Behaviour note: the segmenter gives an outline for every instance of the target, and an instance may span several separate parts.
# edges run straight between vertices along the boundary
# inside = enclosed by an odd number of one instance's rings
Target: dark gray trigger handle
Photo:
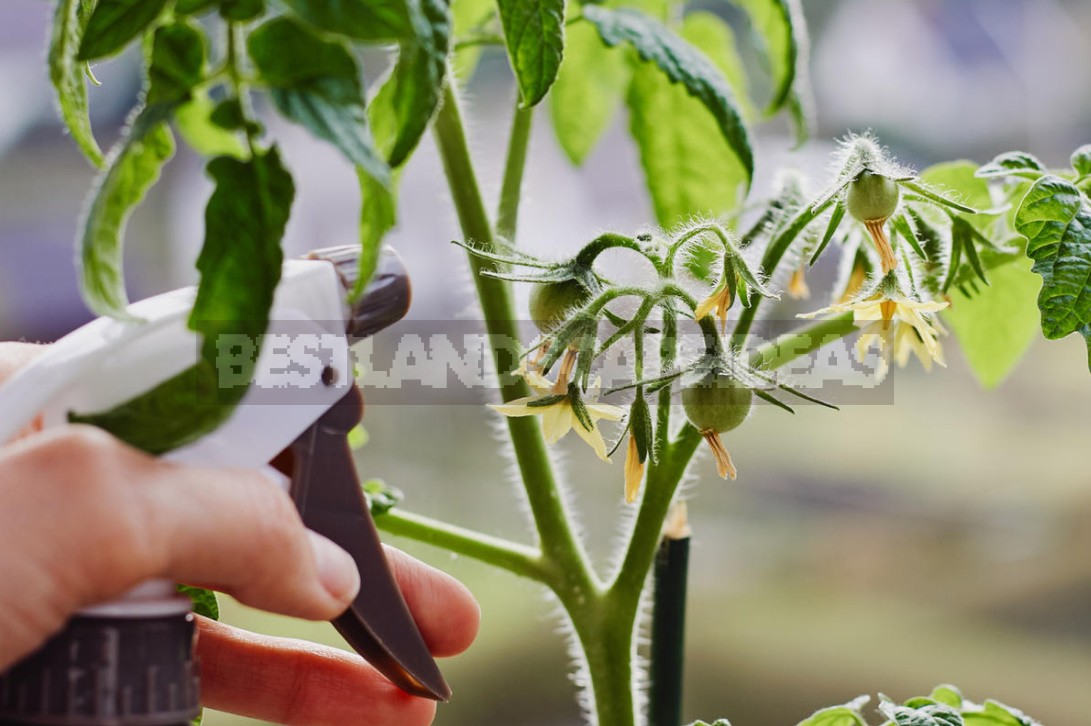
[[[351,607],[332,622],[338,631],[358,653],[394,684],[410,694],[441,701],[448,700],[451,692],[428,649],[398,587],[385,555],[357,476],[346,434],[361,420],[364,399],[354,384],[347,394],[300,436],[273,464],[292,477],[290,493],[307,527],[333,541],[352,555],[360,573],[361,589]]]

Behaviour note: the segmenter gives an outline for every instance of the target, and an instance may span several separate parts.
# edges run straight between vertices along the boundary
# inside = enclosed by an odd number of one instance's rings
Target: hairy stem
[[[513,241],[516,234],[522,184],[533,118],[533,108],[521,108],[517,100],[513,114],[507,155],[496,224],[496,236],[502,240]]]
[[[809,224],[819,217],[835,200],[831,198],[816,207],[807,206],[797,213],[770,242],[765,251],[761,263],[761,269],[768,278],[772,278],[778,266],[793,242]],[[744,308],[733,331],[733,348],[737,351],[741,351],[745,345],[751,327],[755,318],[761,299],[759,296],[750,307]]]
[[[552,466],[537,419],[533,417],[507,418],[508,428],[545,559],[556,565],[564,580],[564,587],[588,597],[599,588],[581,543],[572,530],[566,505],[557,488]],[[446,89],[442,106],[435,120],[433,130],[463,233],[466,239],[489,251],[495,250],[494,237],[480,193],[452,80]],[[516,368],[519,336],[509,282],[481,275],[487,263],[472,255],[468,256],[493,353],[495,366],[500,380],[502,397],[506,401],[531,395],[529,388],[523,379],[510,373]]]
[[[785,334],[755,350],[750,357],[750,364],[767,370],[778,368],[802,356],[807,355],[836,340],[846,336],[858,329],[853,322],[853,313],[849,312],[828,319],[822,320],[795,331]]]
[[[376,526],[386,532],[445,549],[455,553],[482,561],[520,576],[541,582],[548,582],[549,575],[541,560],[541,552],[529,547],[396,508],[375,517]]]

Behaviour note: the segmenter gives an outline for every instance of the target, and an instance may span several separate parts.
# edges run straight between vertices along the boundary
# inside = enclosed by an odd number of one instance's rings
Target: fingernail
[[[329,594],[339,601],[350,602],[356,595],[360,587],[360,578],[356,563],[348,553],[329,539],[312,531],[307,531],[308,536],[314,555],[320,581]]]

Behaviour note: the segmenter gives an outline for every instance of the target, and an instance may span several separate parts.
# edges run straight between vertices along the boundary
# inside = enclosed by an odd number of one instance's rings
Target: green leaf
[[[445,81],[448,48],[451,35],[451,21],[448,7],[443,0],[419,0],[414,6],[414,12],[420,15],[420,22],[428,31],[401,42],[398,61],[370,104],[371,126],[379,147],[392,167],[398,167],[406,161],[419,142],[439,105]]]
[[[106,57],[118,52],[147,29],[162,13],[168,0],[98,0],[89,18],[80,43],[77,59],[85,61]]]
[[[813,266],[819,257],[826,248],[834,236],[845,215],[846,211],[846,206],[839,201],[835,204],[820,242],[811,256],[808,264]]]
[[[362,486],[372,516],[378,516],[386,513],[403,501],[404,495],[399,489],[388,486],[382,479],[371,479],[364,482]]]
[[[806,23],[798,0],[731,0],[745,11],[762,47],[772,80],[773,92],[765,113],[771,115],[786,107],[790,110],[795,124],[797,140],[803,142],[810,133],[812,101],[808,75],[809,51]]]
[[[397,181],[395,173],[395,179],[390,185],[382,184],[364,170],[358,168],[358,179],[360,184],[362,201],[359,226],[361,250],[356,284],[350,294],[351,299],[355,299],[362,294],[374,273],[377,266],[381,250],[383,237],[396,224],[396,196],[392,187]]]
[[[954,708],[961,708],[963,703],[963,696],[960,690],[955,686],[948,684],[941,684],[933,689],[930,695],[931,699],[936,702],[945,704]],[[973,162],[965,162],[972,166]]]
[[[291,0],[279,0],[283,5],[288,7],[294,14],[309,24],[325,32],[345,36],[359,40],[372,41],[394,40],[416,36],[417,31],[411,0]]]
[[[512,68],[519,85],[523,107],[534,106],[543,98],[556,78],[564,50],[564,0],[497,0],[507,50]]]
[[[860,714],[860,710],[871,700],[869,696],[861,696],[846,704],[838,706],[821,709],[805,720],[800,722],[797,726],[867,726],[866,722]]]
[[[226,155],[243,159],[248,153],[244,144],[237,133],[233,132],[214,122],[213,117],[220,106],[213,103],[206,94],[201,93],[193,96],[191,100],[179,107],[175,114],[175,121],[178,132],[190,147],[203,157],[210,157]]]
[[[974,375],[983,388],[990,389],[1000,384],[1011,372],[1038,335],[1038,314],[1034,303],[1042,282],[1031,272],[1030,261],[1025,259],[1014,264],[1005,264],[991,271],[989,286],[982,288],[978,294],[971,298],[956,290],[951,292],[951,306],[942,312],[942,317],[950,326]],[[936,696],[934,691],[932,698],[946,702]]]
[[[202,276],[188,326],[202,335],[199,363],[150,390],[105,412],[69,415],[70,421],[96,425],[135,447],[152,454],[161,454],[199,439],[225,422],[246,392],[247,385],[224,385],[217,366],[222,335],[244,335],[254,339],[265,332],[274,292],[280,277],[283,257],[280,242],[294,195],[294,185],[275,148],[245,161],[221,156],[207,164],[215,186],[205,211],[205,241],[196,264]],[[248,361],[249,369],[231,372],[233,378],[249,381],[255,360]]]
[[[1022,152],[1008,152],[998,156],[988,163],[980,167],[977,172],[978,176],[986,179],[1016,176],[1032,179],[1036,179],[1046,173],[1046,168],[1037,158],[1030,154]]]
[[[596,30],[587,23],[576,23],[567,30],[564,60],[550,94],[550,108],[552,123],[560,145],[574,165],[581,165],[603,134],[608,129],[621,102],[624,90],[631,76],[630,64],[624,54],[603,45]]]
[[[216,595],[213,591],[181,584],[176,585],[177,592],[190,598],[192,602],[192,610],[195,614],[215,620],[219,620],[219,609]]]
[[[694,216],[715,216],[731,211],[742,197],[750,179],[749,172],[730,143],[725,143],[718,120],[685,87],[675,84],[654,65],[643,63],[635,66],[627,100],[630,111],[630,130],[637,143],[657,219],[662,226],[670,227]],[[710,73],[732,75],[738,63],[730,27],[708,12],[694,12],[685,18],[681,31],[684,39],[675,37],[675,43],[685,47],[687,53],[698,56],[702,50],[710,54],[712,62],[701,55],[701,63],[712,65]]]
[[[879,706],[880,712],[898,726],[965,726],[962,717],[958,711],[944,704],[925,705],[919,708],[897,705],[885,699]]]
[[[1042,314],[1041,323],[1046,338],[1055,339],[1079,331],[1091,340],[1087,332],[1091,323],[1091,210],[1086,199],[1072,183],[1055,176],[1047,175],[1036,182],[1030,189],[1016,214],[1015,229],[1028,239],[1027,253],[1034,261],[1033,270],[1043,278],[1043,285],[1037,301]]]
[[[122,319],[132,319],[124,310],[128,303],[123,274],[122,249],[125,226],[133,210],[142,200],[146,192],[158,179],[161,167],[172,157],[175,149],[173,138],[166,124],[162,122],[149,123],[146,117],[138,117],[111,152],[105,169],[96,181],[91,193],[91,200],[81,227],[80,250],[80,280],[81,294],[90,309],[100,315],[107,315]]]
[[[92,7],[92,0],[59,0],[56,5],[49,47],[49,63],[50,79],[55,90],[61,115],[66,127],[87,159],[96,167],[101,167],[104,162],[103,153],[94,138],[89,119],[85,69],[85,65],[78,61],[77,54],[86,23]]]
[[[937,164],[927,168],[920,175],[921,181],[933,189],[950,190],[964,203],[977,209],[989,209],[993,205],[987,182],[976,173],[978,168],[974,161],[960,160]],[[989,235],[996,219],[989,215],[969,215],[964,218],[983,234]]]
[[[249,53],[260,75],[260,81],[267,86],[274,104],[285,117],[308,128],[314,135],[333,144],[354,164],[364,168],[379,180],[387,180],[389,173],[385,163],[375,150],[368,127],[362,86],[356,61],[347,47],[340,43],[321,39],[290,18],[281,16],[262,25],[250,34],[247,41]]]
[[[222,388],[215,364],[201,359],[196,365],[185,370],[148,391],[105,411],[89,413],[69,413],[68,418],[70,422],[97,426],[137,449],[153,455],[158,455],[195,441],[219,427],[230,416],[234,406],[246,392],[244,387]]]
[[[283,256],[280,243],[294,196],[292,176],[283,168],[275,147],[246,161],[221,156],[209,162],[207,169],[215,185],[205,211],[205,240],[196,265],[202,277],[189,321],[190,327],[203,335],[202,350],[204,359],[213,363],[217,358],[215,336],[220,332],[241,333],[256,337],[265,332],[276,286],[280,278]]]
[[[1091,175],[1091,143],[1080,147],[1071,155],[1070,162],[1072,167],[1080,177]]]
[[[201,82],[205,70],[206,50],[204,34],[195,26],[186,20],[159,27],[154,35],[148,74],[148,85],[146,93],[146,105],[151,106],[162,104],[177,104],[188,100],[192,88]]]
[[[1021,711],[989,699],[984,705],[982,710],[978,712],[970,711],[963,711],[964,726],[1041,726],[1038,722]]]
[[[673,83],[678,83],[709,110],[716,121],[720,131],[744,170],[747,190],[753,175],[753,157],[748,132],[740,116],[734,96],[724,76],[708,58],[657,20],[641,12],[625,9],[613,11],[594,5],[585,5],[584,17],[594,24],[604,42],[611,47],[624,43],[631,45],[642,59],[657,68]]]
[[[218,0],[221,17],[229,21],[239,22],[244,21],[251,20],[261,15],[265,10],[265,0]]]

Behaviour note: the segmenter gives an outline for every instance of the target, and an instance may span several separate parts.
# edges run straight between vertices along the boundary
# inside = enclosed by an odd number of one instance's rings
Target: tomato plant
[[[636,635],[642,623],[641,603],[679,486],[703,440],[712,449],[720,476],[733,478],[756,463],[730,456],[721,437],[744,424],[755,398],[791,412],[788,399],[824,403],[776,374],[779,367],[852,334],[876,377],[915,358],[928,369],[943,364],[951,297],[1005,296],[1006,274],[1029,259],[1042,285],[1037,301],[1046,338],[1080,334],[1091,343],[1091,145],[1074,152],[1069,169],[1049,169],[1028,153],[1003,153],[984,166],[958,161],[917,172],[898,163],[871,135],[848,135],[834,161],[839,170],[813,195],[790,173],[772,190],[751,189],[756,162],[751,129],[773,116],[786,115],[799,143],[807,142],[812,120],[806,25],[798,0],[734,0],[760,41],[770,80],[767,98],[752,99],[731,24],[678,0],[613,0],[603,3],[548,0],[280,0],[57,0],[48,61],[61,113],[75,142],[98,171],[78,237],[82,292],[89,307],[100,315],[127,316],[122,254],[125,223],[175,151],[177,135],[205,158],[214,187],[207,204],[199,286],[190,325],[209,340],[211,319],[258,336],[265,328],[282,258],[280,244],[296,192],[291,175],[252,100],[262,96],[273,111],[337,149],[359,172],[360,292],[374,270],[381,241],[397,221],[400,174],[429,128],[439,149],[486,328],[494,342],[521,339],[512,285],[532,284],[530,315],[541,331],[515,355],[504,345],[492,346],[503,414],[538,539],[533,545],[505,541],[412,514],[387,500],[375,514],[380,528],[481,560],[550,589],[563,607],[588,677],[588,719],[601,724],[678,726],[681,670],[652,658],[651,709],[646,713]],[[624,105],[659,229],[653,234],[619,231],[590,239],[574,257],[557,261],[530,255],[517,244],[521,191],[536,105],[545,103],[560,145],[574,164],[582,163]],[[573,430],[606,459],[609,437],[625,444],[624,499],[636,511],[611,573],[596,572],[573,525],[572,504],[559,492],[549,446]],[[504,47],[518,88],[496,214],[488,213],[469,147],[460,88],[473,73],[481,46]],[[205,383],[215,369],[215,346],[205,346],[199,367],[113,410],[83,417],[150,451],[165,451],[216,427],[223,419],[178,409],[177,386]],[[87,122],[89,66],[136,44],[144,50],[144,88],[119,141],[103,154]],[[754,344],[751,327],[790,274],[789,293],[805,295],[805,269],[832,251],[848,262],[828,304],[779,338]],[[878,711],[892,724],[1032,724],[1027,716],[994,702],[975,705],[947,686],[900,706],[883,698]],[[1023,341],[988,341],[966,334],[967,356],[994,383],[1015,362]],[[600,391],[594,376],[602,357],[621,344],[632,350],[628,382]],[[613,283],[597,265],[606,250],[629,254],[648,272],[639,283]],[[391,67],[371,89],[362,82],[361,47],[393,48]],[[865,724],[864,699],[816,713],[800,725]],[[953,326],[960,337],[991,313],[970,305]],[[680,638],[680,623],[668,624],[654,638]],[[681,344],[687,329],[701,341],[692,351]],[[600,421],[620,422],[606,436]]]

